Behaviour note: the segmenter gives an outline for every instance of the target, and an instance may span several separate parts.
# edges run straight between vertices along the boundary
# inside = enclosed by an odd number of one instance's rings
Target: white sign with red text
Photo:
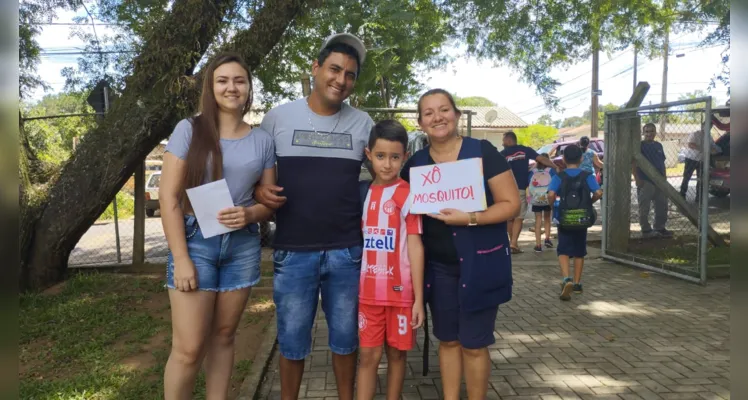
[[[458,161],[419,167],[410,168],[411,214],[424,214],[437,213],[441,210],[451,208],[466,212],[484,211],[487,207],[481,158],[472,158]]]

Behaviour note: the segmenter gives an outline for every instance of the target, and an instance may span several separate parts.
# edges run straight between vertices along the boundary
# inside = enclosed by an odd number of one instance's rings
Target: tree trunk
[[[21,230],[26,236],[21,238],[26,245],[21,254],[21,272],[19,284],[21,290],[41,289],[64,279],[69,255],[79,240],[104,210],[137,167],[160,141],[168,137],[179,119],[189,115],[195,111],[199,94],[198,77],[193,75],[194,69],[220,30],[224,19],[237,5],[236,0],[176,0],[171,12],[145,41],[142,51],[134,61],[133,74],[126,79],[126,88],[99,126],[84,137],[70,161],[62,169],[60,176],[49,189],[47,197],[30,219],[23,220]],[[282,36],[285,30],[304,4],[305,0],[274,0],[267,3],[255,16],[250,28],[236,34],[229,48],[243,55],[252,70],[256,68]]]

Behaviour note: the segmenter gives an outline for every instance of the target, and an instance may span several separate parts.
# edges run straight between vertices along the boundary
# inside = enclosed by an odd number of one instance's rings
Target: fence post
[[[135,169],[134,184],[134,196],[135,194],[134,205],[135,209],[134,214],[133,249],[132,263],[135,265],[144,263],[145,227],[145,160]]]
[[[708,97],[705,106],[705,120],[703,126],[702,156],[701,185],[701,190],[699,202],[700,204],[700,234],[699,249],[700,283],[706,286],[707,274],[707,260],[709,224],[708,213],[709,185],[711,150],[711,108],[712,98]]]
[[[120,236],[119,231],[118,220],[117,199],[115,195],[112,205],[113,204],[114,219],[115,229],[116,245],[117,259],[118,263],[122,263],[121,256]],[[109,107],[109,102],[108,87],[103,87],[104,101],[104,107],[105,115],[108,111]]]
[[[467,135],[468,137],[472,137],[472,111],[468,111],[467,114]]]
[[[636,112],[629,113],[614,113],[608,120],[608,128],[611,133],[611,137],[606,136],[606,164],[604,169],[608,171],[605,177],[605,191],[606,219],[603,234],[607,236],[605,240],[605,249],[620,253],[627,252],[630,234],[632,153],[640,149],[633,147],[640,141],[640,118]],[[641,82],[636,88],[625,108],[635,108],[640,106],[650,87],[647,82]]]
[[[632,137],[635,121],[637,116],[627,113],[625,114],[617,114],[610,122],[611,137],[606,137],[606,150],[611,149],[610,153],[606,152],[606,163],[605,167],[608,171],[605,196],[609,197],[606,201],[607,208],[606,223],[606,249],[619,253],[627,252],[630,234],[631,198],[631,155],[634,149]]]

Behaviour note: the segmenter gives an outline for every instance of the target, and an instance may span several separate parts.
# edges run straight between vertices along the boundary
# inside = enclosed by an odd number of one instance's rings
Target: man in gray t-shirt
[[[351,94],[366,53],[363,43],[351,34],[336,34],[327,39],[313,65],[314,86],[310,96],[271,109],[260,125],[275,138],[278,186],[257,187],[257,201],[276,210],[276,232],[274,242],[274,299],[276,306],[280,360],[281,389],[283,398],[297,398],[304,367],[304,359],[311,351],[313,326],[320,292],[329,331],[329,345],[333,353],[333,366],[340,400],[353,399],[358,341],[358,292],[362,252],[361,210],[358,180],[366,146],[373,123],[369,115],[342,102]]]

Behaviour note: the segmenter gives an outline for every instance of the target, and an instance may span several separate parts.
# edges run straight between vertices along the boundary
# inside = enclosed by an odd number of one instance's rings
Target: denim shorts
[[[185,215],[184,219],[186,240],[188,253],[196,268],[198,290],[222,292],[246,288],[257,284],[260,279],[260,268],[261,250],[259,228],[259,224],[250,224],[246,227],[232,232],[204,239],[202,233],[194,215]],[[170,250],[167,261],[166,286],[171,289],[175,289],[174,282],[174,259]]]
[[[320,296],[329,332],[329,346],[333,353],[344,355],[352,353],[358,348],[358,300],[361,258],[363,252],[362,245],[348,248],[320,251],[298,251],[278,250],[274,251],[274,269],[273,296],[276,307],[278,338],[280,353],[286,358],[292,360],[302,360],[310,354],[312,347],[312,331]]]

